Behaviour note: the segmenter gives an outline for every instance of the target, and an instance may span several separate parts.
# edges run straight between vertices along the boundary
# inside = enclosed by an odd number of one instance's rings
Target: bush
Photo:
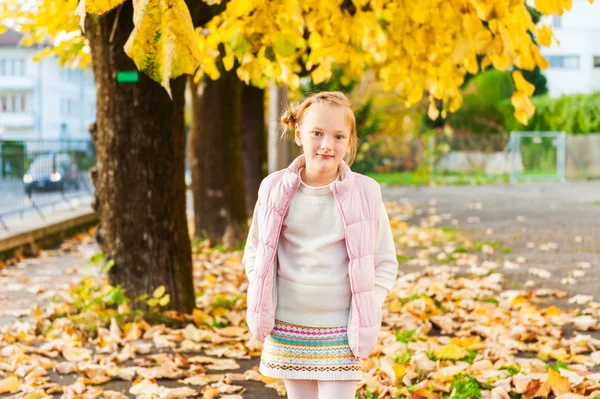
[[[504,115],[505,122],[504,124],[506,131],[564,131],[568,133],[577,134],[600,133],[600,91],[590,94],[582,94],[564,95],[558,98],[553,98],[548,96],[534,97],[532,100],[536,108],[535,113],[527,125],[523,125],[516,120],[513,115],[514,109],[510,100],[506,100],[501,103],[501,109]]]
[[[462,132],[478,134],[485,134],[496,133],[503,128],[504,116],[502,110],[499,109],[498,104],[504,100],[510,99],[513,92],[513,88],[512,79],[509,72],[504,72],[496,70],[489,70],[478,75],[471,79],[463,93],[463,106],[456,113],[448,115],[447,122],[453,129]]]

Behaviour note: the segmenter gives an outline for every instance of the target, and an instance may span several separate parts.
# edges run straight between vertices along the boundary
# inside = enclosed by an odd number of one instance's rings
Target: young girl
[[[378,183],[368,177],[352,172],[349,168],[356,154],[358,141],[354,114],[347,96],[340,92],[320,92],[307,97],[296,110],[288,110],[281,118],[282,123],[294,132],[296,145],[303,147],[303,153],[286,169],[275,172],[266,177],[261,184],[243,259],[249,282],[247,298],[247,323],[252,334],[264,344],[259,370],[265,376],[283,379],[290,399],[354,399],[358,381],[362,378],[361,361],[376,345],[382,317],[382,305],[396,278],[398,265],[389,221]]]

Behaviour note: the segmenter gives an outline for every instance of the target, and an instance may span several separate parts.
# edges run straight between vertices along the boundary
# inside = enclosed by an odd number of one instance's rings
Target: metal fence
[[[567,134],[563,132],[534,132],[511,132],[510,134],[457,136],[439,134],[422,137],[423,143],[421,149],[425,163],[430,167],[432,181],[450,182],[462,179],[466,181],[475,178],[483,180],[509,182],[516,183],[522,181],[564,181],[568,179],[600,179],[600,159],[597,155],[600,151],[600,134]]]
[[[512,132],[509,147],[511,163],[511,172],[510,181],[514,183],[525,180],[530,181],[559,180],[564,182],[566,179],[566,132]]]
[[[437,134],[424,137],[426,144],[422,146],[426,151],[425,161],[430,165],[430,181],[435,182],[455,182],[474,178],[483,179],[489,179],[498,176],[507,179],[510,172],[510,163],[506,149],[510,138],[506,135],[501,134],[491,135],[451,135]]]
[[[72,208],[72,199],[84,196],[93,196],[93,187],[89,175],[90,168],[96,164],[96,152],[91,140],[37,140],[15,141],[0,140],[0,224],[4,229],[8,229],[5,220],[9,216],[20,215],[23,219],[25,212],[34,211],[44,218],[47,213],[52,211],[48,208],[62,203]]]

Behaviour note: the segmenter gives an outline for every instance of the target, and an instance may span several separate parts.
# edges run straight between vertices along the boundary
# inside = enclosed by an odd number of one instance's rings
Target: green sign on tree
[[[117,71],[117,76],[116,78],[118,83],[127,83],[138,82],[139,80],[139,72],[137,71]]]

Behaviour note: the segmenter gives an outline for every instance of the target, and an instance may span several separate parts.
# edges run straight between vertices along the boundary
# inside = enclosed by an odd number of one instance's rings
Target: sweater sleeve
[[[382,200],[380,215],[378,225],[378,233],[375,257],[375,294],[381,306],[382,306],[397,277],[398,269],[398,262],[395,249],[395,245],[389,219],[385,205]]]
[[[248,235],[246,243],[242,260],[242,264],[244,265],[246,274],[249,280],[254,269],[256,253],[256,249],[258,245],[258,230],[257,226],[258,202],[255,206],[251,224]]]

